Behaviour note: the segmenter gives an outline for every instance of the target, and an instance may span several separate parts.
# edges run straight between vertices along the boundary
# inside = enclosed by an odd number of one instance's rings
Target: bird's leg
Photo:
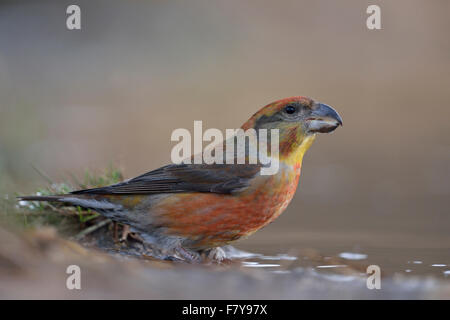
[[[127,241],[128,237],[129,237],[136,241],[141,243],[145,243],[145,240],[137,233],[131,230],[131,228],[129,225],[123,224],[123,227],[121,236],[119,240],[120,242],[124,242]],[[115,236],[116,237],[117,237],[116,233]]]
[[[118,243],[119,242],[118,233],[118,223],[114,221],[113,222],[113,235],[114,243]]]
[[[121,242],[125,242],[127,240],[128,236],[129,235],[131,234],[130,227],[129,225],[125,225],[124,223],[121,236],[119,240]]]
[[[175,254],[187,262],[192,263],[197,263],[201,262],[201,258],[200,254],[196,252],[189,249],[187,249],[181,246],[177,246],[179,247],[175,247],[174,250]]]

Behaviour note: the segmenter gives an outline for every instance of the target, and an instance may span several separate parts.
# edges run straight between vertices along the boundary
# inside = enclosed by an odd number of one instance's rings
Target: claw
[[[227,258],[225,251],[220,247],[216,247],[205,251],[205,252],[207,256],[208,260],[211,260],[218,263],[222,262],[223,260]]]
[[[192,263],[197,263],[201,262],[201,258],[200,254],[196,252],[185,248],[180,246],[181,247],[176,247],[174,250],[177,255],[187,262]]]

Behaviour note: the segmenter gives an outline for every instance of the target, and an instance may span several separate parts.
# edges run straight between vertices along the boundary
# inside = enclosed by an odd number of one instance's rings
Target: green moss
[[[21,196],[26,194],[16,194],[12,196],[4,196],[0,201],[0,223],[9,225],[21,229],[36,228],[44,226],[50,226],[54,227],[63,234],[74,234],[96,222],[98,219],[102,219],[98,213],[78,207],[68,206],[62,203],[53,203],[33,201],[18,201],[17,196]],[[57,183],[48,178],[45,174],[36,169],[46,181],[46,185],[39,188],[35,194],[45,196],[45,195],[64,194],[80,189],[99,187],[117,183],[123,180],[122,171],[110,164],[102,173],[95,173],[87,170],[81,183],[76,177],[72,176],[65,181]]]

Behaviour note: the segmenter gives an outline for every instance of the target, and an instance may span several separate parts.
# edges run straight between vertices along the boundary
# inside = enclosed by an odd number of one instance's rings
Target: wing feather
[[[214,164],[210,165],[202,164],[171,164],[149,172],[127,181],[104,187],[74,191],[73,194],[120,194],[124,195],[139,194],[173,193],[196,192],[209,192],[214,193],[229,194],[240,191],[248,187],[250,180],[260,171],[260,165],[252,165],[246,164],[240,165]]]

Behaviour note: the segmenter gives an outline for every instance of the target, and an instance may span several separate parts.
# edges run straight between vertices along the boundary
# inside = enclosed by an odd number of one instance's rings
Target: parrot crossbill
[[[224,252],[219,247],[250,235],[276,219],[286,208],[293,197],[299,180],[303,156],[314,140],[317,133],[325,133],[333,131],[342,123],[342,119],[334,109],[327,105],[306,97],[299,96],[280,100],[263,107],[242,125],[241,129],[279,129],[279,171],[272,175],[264,175],[260,174],[261,164],[170,164],[123,182],[104,187],[74,191],[69,194],[49,196],[27,196],[20,199],[30,201],[56,201],[93,210],[112,220],[131,226],[132,230],[138,232],[143,239],[181,259],[191,262],[200,261],[202,252],[209,252],[210,257],[222,260]]]

